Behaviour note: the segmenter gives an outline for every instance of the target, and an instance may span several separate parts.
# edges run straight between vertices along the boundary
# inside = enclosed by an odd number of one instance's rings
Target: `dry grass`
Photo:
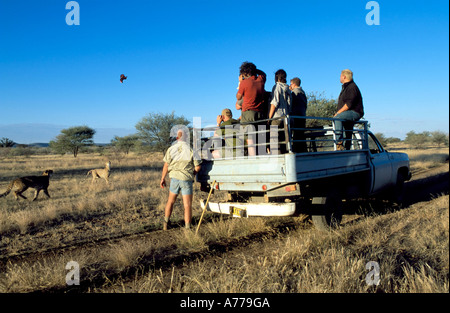
[[[449,161],[449,149],[445,147],[439,148],[436,147],[427,149],[412,149],[402,144],[403,145],[398,144],[387,150],[394,152],[397,152],[395,151],[407,153],[410,159],[411,165],[411,169],[413,173],[432,168],[440,166],[444,163]]]
[[[288,292],[303,293],[343,293],[388,292],[400,293],[449,292],[448,274],[449,268],[449,225],[448,196],[442,196],[429,203],[419,203],[408,209],[386,215],[368,218],[361,222],[327,233],[302,229],[294,231],[274,242],[259,243],[250,249],[244,248],[225,257],[191,263],[188,268],[176,271],[170,285],[170,289],[175,292],[268,293]],[[127,285],[124,291],[155,292],[166,292],[169,288],[168,283],[154,278],[160,273],[154,272],[136,279]],[[370,261],[378,262],[380,266],[380,284],[372,287],[366,283],[367,270],[365,265]]]
[[[29,238],[36,238],[36,233],[46,233],[46,237],[65,237],[65,241],[89,240],[136,232],[141,230],[159,228],[168,191],[160,188],[158,183],[162,166],[159,155],[145,158],[140,156],[130,156],[118,163],[112,163],[111,180],[108,186],[103,180],[92,184],[86,174],[88,170],[105,161],[104,157],[83,155],[76,159],[65,156],[34,156],[22,161],[20,158],[4,160],[0,165],[0,191],[5,190],[9,181],[16,177],[38,173],[45,168],[50,168],[56,171],[50,182],[49,192],[52,198],[40,197],[34,202],[23,200],[17,201],[10,195],[0,200],[0,251],[11,253],[15,250],[34,250],[33,243],[53,246],[43,242],[30,241]],[[179,200],[175,207],[173,221],[183,220],[183,209]],[[194,198],[194,215],[202,211]],[[56,247],[62,243],[55,242]],[[13,248],[20,245],[24,247]]]
[[[38,252],[105,241],[116,238],[161,229],[164,206],[167,200],[168,188],[162,190],[159,186],[162,164],[162,155],[155,154],[147,156],[131,155],[119,160],[112,160],[110,185],[100,180],[91,185],[91,179],[86,174],[88,170],[103,165],[108,158],[98,155],[80,155],[76,159],[70,156],[39,156],[7,158],[3,159],[0,165],[0,193],[4,190],[10,181],[16,177],[37,174],[48,168],[53,169],[55,173],[50,182],[49,192],[52,198],[40,197],[34,202],[23,200],[17,201],[10,195],[0,200],[0,255],[4,257]],[[164,244],[156,245],[124,239],[101,248],[89,249],[79,251],[70,258],[76,259],[85,270],[90,269],[85,279],[92,279],[105,273],[117,273],[138,264],[141,258],[150,256],[156,251],[167,248]],[[21,263],[7,263],[5,272],[0,275],[0,291],[25,292],[33,290],[65,286],[65,281],[60,277],[68,260],[66,256],[60,259],[50,255],[41,260]],[[172,221],[175,225],[184,219],[182,202],[179,198],[175,205]],[[180,250],[191,250],[199,248],[199,244],[192,240],[181,240]],[[193,216],[198,217],[201,213],[198,199],[199,187],[195,186]],[[36,280],[36,275],[42,278]]]
[[[270,227],[268,224],[267,219],[261,218],[257,218],[245,219],[233,219],[230,221],[225,223],[222,221],[214,221],[210,223],[205,226],[206,230],[204,232],[208,234],[208,238],[212,241],[218,241],[226,239],[228,240],[247,236],[254,233],[263,233],[269,231]]]
[[[317,292],[448,292],[448,246],[448,196],[439,197],[429,204],[417,204],[410,208],[386,215],[366,217],[361,221],[329,233],[325,233],[300,227],[274,239],[266,240],[230,253],[225,256],[188,263],[181,268],[175,267],[168,271],[143,269],[142,264],[153,259],[205,251],[211,243],[238,241],[255,234],[272,234],[285,220],[276,218],[224,219],[211,220],[203,224],[198,235],[192,230],[176,229],[164,240],[155,241],[124,236],[148,232],[153,233],[160,228],[168,191],[159,188],[162,154],[144,156],[130,155],[121,159],[113,159],[109,186],[102,180],[92,184],[86,174],[89,169],[102,166],[108,158],[99,155],[59,156],[40,156],[4,158],[0,164],[0,192],[4,191],[9,181],[18,176],[38,174],[46,169],[53,169],[55,173],[50,182],[49,192],[52,198],[41,197],[34,202],[24,200],[16,201],[11,195],[0,199],[0,255],[12,257],[16,254],[31,253],[81,245],[81,248],[48,255],[43,258],[6,263],[0,275],[0,292],[26,292],[51,288],[65,288],[66,263],[74,259],[80,264],[83,279],[88,281],[112,276],[132,268],[142,269],[142,274],[137,273],[132,282],[117,280],[108,283],[109,287],[95,288],[95,292],[109,291],[144,292]],[[448,161],[448,150],[409,150],[413,170],[419,171],[434,167]],[[365,285],[366,264],[369,260],[379,262],[381,269],[381,284],[377,287]],[[180,198],[176,203],[172,222],[183,224],[183,207]],[[203,196],[195,185],[193,215],[197,220],[201,213],[198,199]],[[101,244],[90,247],[95,241]]]

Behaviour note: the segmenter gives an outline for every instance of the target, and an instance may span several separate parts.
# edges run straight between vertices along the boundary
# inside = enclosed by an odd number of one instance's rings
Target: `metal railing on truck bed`
[[[368,134],[367,121],[348,122],[340,120],[351,126],[346,128],[344,138],[339,142],[339,135],[335,128],[335,124],[338,119],[332,118],[301,116],[287,116],[280,118],[268,119],[242,124],[238,123],[219,127],[194,128],[194,155],[204,160],[217,160],[246,158],[256,156],[265,156],[289,153],[313,153],[338,150],[339,145],[345,147],[349,150],[368,150]],[[280,125],[275,127],[274,123]]]
[[[334,127],[335,119],[310,117],[288,117],[278,119],[263,120],[256,123],[228,125],[222,129],[218,127],[194,129],[194,156],[203,159],[201,170],[197,175],[197,182],[201,183],[201,190],[207,190],[215,180],[215,189],[239,192],[263,193],[267,196],[284,194],[280,190],[290,188],[299,193],[299,183],[341,175],[356,174],[370,170],[367,123],[366,121],[357,122],[356,125],[363,125],[347,129],[349,135],[345,138],[351,143],[349,151],[337,151],[338,141]],[[306,121],[304,127],[292,127],[295,119]],[[305,151],[296,152],[296,143],[304,143],[306,147]],[[267,126],[273,121],[282,121],[281,127]],[[331,126],[325,124],[330,122]]]

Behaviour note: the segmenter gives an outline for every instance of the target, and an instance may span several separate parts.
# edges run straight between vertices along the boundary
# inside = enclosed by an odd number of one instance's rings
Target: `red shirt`
[[[264,99],[265,90],[264,88],[266,79],[265,75],[259,75],[258,77],[252,76],[240,82],[238,93],[243,96],[242,112],[250,110],[261,112],[263,107],[261,105]]]

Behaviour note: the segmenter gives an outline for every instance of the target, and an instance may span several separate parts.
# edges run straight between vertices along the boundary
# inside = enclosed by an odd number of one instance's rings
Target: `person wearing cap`
[[[241,129],[234,126],[240,122],[232,117],[232,113],[230,109],[226,108],[227,109],[222,110],[221,115],[217,115],[217,126],[220,127],[220,132],[216,132],[215,135],[224,137],[225,144],[225,148],[218,150],[214,150],[212,154],[214,158],[226,157],[228,154],[234,156],[240,155],[239,151],[243,151],[243,140],[239,138],[237,134]],[[231,152],[227,151],[233,151]]]
[[[169,220],[173,210],[173,207],[179,193],[181,192],[183,198],[185,227],[190,229],[192,215],[193,183],[195,175],[200,171],[201,163],[202,161],[194,158],[193,151],[189,145],[187,130],[181,129],[177,131],[177,140],[167,151],[163,159],[164,163],[160,185],[161,189],[166,187],[165,177],[169,174],[170,180],[169,195],[167,203],[165,207],[165,215],[163,225],[164,230],[168,230]]]

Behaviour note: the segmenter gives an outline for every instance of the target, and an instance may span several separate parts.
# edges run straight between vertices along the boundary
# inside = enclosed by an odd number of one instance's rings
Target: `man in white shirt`
[[[170,178],[169,197],[165,209],[165,213],[163,229],[167,231],[170,217],[172,213],[174,204],[179,193],[181,192],[185,211],[184,217],[185,221],[185,227],[190,228],[192,213],[193,187],[193,183],[195,175],[200,169],[201,160],[194,159],[192,150],[189,145],[186,130],[179,129],[177,133],[177,142],[168,149],[163,160],[165,163],[162,171],[162,175],[160,184],[161,188],[165,188],[166,184],[165,179],[168,173]]]
[[[292,99],[291,93],[289,87],[286,83],[286,72],[280,68],[275,74],[275,84],[272,90],[270,105],[270,110],[268,116],[269,119],[274,118],[281,118],[276,120],[271,121],[270,125],[277,126],[278,128],[278,142],[282,142],[286,140],[284,131],[280,129],[284,128],[284,121],[283,117],[287,116],[290,112],[291,105]],[[287,144],[280,144],[280,153],[287,153]]]

